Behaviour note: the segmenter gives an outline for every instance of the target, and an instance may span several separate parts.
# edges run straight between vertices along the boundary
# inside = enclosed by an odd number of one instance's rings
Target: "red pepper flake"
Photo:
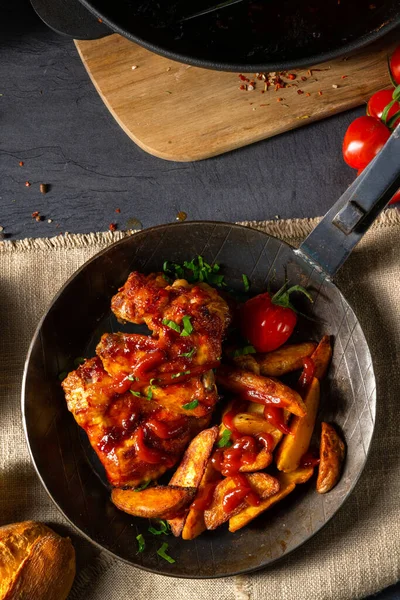
[[[294,80],[296,79],[296,75],[294,74],[288,74],[287,77],[289,80]]]
[[[113,232],[116,231],[117,227],[117,224],[115,223],[110,223],[109,226],[109,230]]]
[[[243,91],[243,90],[247,90],[247,86],[243,84],[242,83],[239,87],[239,89]]]
[[[24,162],[23,161],[19,161],[19,165],[20,167],[24,166]]]
[[[119,214],[120,212],[121,214],[121,209],[119,208],[117,208],[116,207],[115,212]]]
[[[28,181],[26,181],[25,184],[26,187],[30,187],[31,185],[32,184]]]
[[[283,100],[283,98],[279,97],[281,98],[277,98],[277,102],[282,102]]]
[[[305,92],[300,89],[298,89],[297,92],[298,96],[299,95],[305,94],[303,93]]]
[[[303,82],[308,80],[307,79],[305,76],[304,76],[302,76],[301,79]]]
[[[307,97],[310,97],[311,95],[308,91],[306,94]]]
[[[349,76],[346,75],[343,75],[342,74],[341,79],[345,79]]]
[[[320,89],[320,91],[318,91],[318,95],[321,96],[323,95],[323,93]]]
[[[241,81],[245,82],[249,82],[249,79],[242,74],[239,74],[238,76]]]
[[[31,216],[33,217],[31,218],[37,218],[35,217],[39,216],[39,211],[34,211]]]
[[[100,18],[98,18],[98,22],[101,23],[103,23],[103,20]]]

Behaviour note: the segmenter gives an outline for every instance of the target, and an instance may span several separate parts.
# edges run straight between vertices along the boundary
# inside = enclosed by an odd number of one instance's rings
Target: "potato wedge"
[[[282,473],[278,475],[278,479],[280,487],[279,491],[275,494],[261,501],[259,506],[247,506],[240,512],[229,519],[229,531],[234,532],[245,526],[258,516],[277,503],[293,491],[298,483],[303,483],[309,479],[313,473],[313,467],[306,467],[308,468],[299,469],[288,474]]]
[[[306,413],[306,408],[299,394],[294,390],[277,380],[261,376],[242,370],[236,369],[226,366],[220,366],[217,372],[217,382],[222,386],[248,400],[262,404],[273,404],[274,406],[286,408],[290,412],[299,416],[304,416]]]
[[[306,392],[304,401],[308,413],[302,418],[296,416],[292,419],[290,427],[292,433],[285,436],[277,450],[275,457],[277,466],[280,471],[288,472],[296,470],[299,466],[301,458],[308,450],[315,423],[320,397],[320,387],[319,380],[314,377]]]
[[[264,447],[257,455],[256,459],[251,464],[247,464],[243,465],[239,468],[239,471],[245,473],[251,473],[264,470],[272,463],[273,459],[272,452],[268,452]]]
[[[134,516],[147,518],[170,519],[178,515],[188,507],[194,498],[196,492],[196,488],[186,488],[174,486],[157,486],[137,491],[133,489],[125,489],[115,488],[112,490],[111,499],[117,508]]]
[[[282,375],[303,367],[303,359],[312,355],[318,345],[313,342],[306,342],[304,343],[286,345],[274,351],[264,354],[258,354],[253,358],[257,361],[261,375],[266,376],[279,377]]]
[[[260,366],[257,361],[254,355],[249,354],[236,357],[233,360],[236,366],[240,369],[254,373],[260,376]]]
[[[169,485],[187,488],[198,488],[200,484],[207,463],[218,435],[218,426],[213,427],[202,431],[192,440],[185,453],[180,464],[171,479]],[[173,535],[177,537],[181,535],[185,520],[185,515],[181,515],[168,521]]]
[[[218,484],[215,489],[212,502],[210,506],[204,513],[204,520],[208,530],[214,530],[248,505],[245,500],[231,512],[225,511],[223,504],[223,500],[226,494],[235,489],[236,485],[233,477],[227,477]],[[252,489],[257,492],[260,498],[264,499],[275,494],[279,491],[279,484],[277,479],[265,473],[254,473],[245,475]]]
[[[268,433],[274,438],[275,448],[284,435],[281,432],[273,427],[263,416],[253,413],[238,413],[233,420],[233,424],[238,431],[243,435],[256,435],[260,433]]]
[[[311,358],[314,364],[315,369],[314,374],[315,377],[320,380],[324,377],[328,369],[332,356],[332,350],[330,336],[325,335],[321,340],[314,352],[312,353]]]
[[[185,520],[182,532],[182,538],[186,540],[190,540],[199,536],[206,528],[204,517],[204,510],[201,510],[194,508],[192,503]],[[217,484],[222,478],[221,474],[215,470],[210,460],[206,467],[196,495],[195,501],[213,492],[213,490]]]
[[[345,444],[334,427],[327,423],[323,422],[322,425],[320,449],[320,460],[316,488],[319,493],[327,493],[336,485],[340,478],[341,473],[345,456]]]

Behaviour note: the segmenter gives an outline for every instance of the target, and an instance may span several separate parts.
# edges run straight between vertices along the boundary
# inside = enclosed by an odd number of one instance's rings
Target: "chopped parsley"
[[[147,480],[149,481],[146,481],[137,487],[133,489],[135,490],[133,491],[137,492],[145,489],[150,485],[151,481],[152,480]]]
[[[243,274],[242,273],[242,278],[244,287],[244,291],[247,292],[249,291],[250,287],[250,283],[248,278],[247,275]]]
[[[225,287],[224,276],[219,274],[220,267],[217,263],[211,264],[207,263],[202,256],[199,256],[190,261],[186,261],[181,265],[168,261],[164,261],[163,270],[167,275],[176,279],[186,278],[189,283],[200,282],[205,282],[218,287]]]
[[[179,378],[179,377],[190,374],[192,372],[189,370],[187,371],[185,371],[174,374],[171,375],[171,379]]]
[[[131,389],[129,390],[131,394],[137,397],[141,397],[141,393],[137,391],[131,390]]]
[[[232,358],[235,358],[241,356],[250,354],[254,354],[256,353],[256,349],[252,345],[248,345],[244,347],[236,350],[235,351]]]
[[[148,529],[148,531],[152,534],[157,536],[158,535],[164,534],[165,535],[169,535],[170,531],[170,527],[167,521],[163,520],[159,520],[160,528],[161,529],[157,529],[151,525]]]
[[[187,315],[185,315],[182,319],[183,327],[183,331],[181,332],[181,336],[187,336],[191,334],[193,330],[193,327],[191,323],[191,317]]]
[[[172,564],[176,562],[175,560],[166,553],[168,549],[168,545],[167,543],[163,543],[161,547],[157,550],[157,554],[162,558],[168,562]]]
[[[58,376],[59,381],[61,381],[61,382],[67,377],[68,373],[67,371],[62,371],[64,372],[61,372]]]
[[[142,534],[140,534],[136,536],[136,539],[138,543],[138,553],[142,553],[144,551],[145,547],[145,540]]]
[[[140,379],[132,375],[128,375],[127,378],[130,381],[137,381]]]
[[[194,400],[190,402],[183,405],[182,404],[182,408],[186,410],[190,410],[194,409],[198,406],[199,402],[197,399],[194,399]]]
[[[222,434],[221,438],[220,439],[217,443],[217,447],[221,448],[224,447],[228,447],[232,445],[231,439],[231,432],[227,429],[225,429]]]
[[[189,352],[180,354],[179,356],[182,357],[191,358],[194,354],[196,352],[196,348],[193,347]]]
[[[180,279],[184,278],[184,270],[182,266],[176,263],[171,262],[169,261],[165,261],[163,265],[163,269],[164,273],[165,273]]]
[[[162,320],[162,324],[166,325],[167,326],[175,331],[179,333],[181,332],[181,329],[179,325],[173,321],[165,318],[165,319]]]
[[[76,369],[80,365],[84,363],[86,359],[83,357],[76,357],[73,362],[75,368],[76,366]]]

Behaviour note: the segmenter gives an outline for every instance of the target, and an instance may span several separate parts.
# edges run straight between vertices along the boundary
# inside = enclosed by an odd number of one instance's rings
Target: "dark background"
[[[179,211],[185,211],[189,218],[233,221],[316,216],[323,214],[354,179],[355,173],[343,163],[341,145],[345,130],[353,118],[364,113],[363,107],[220,157],[193,163],[173,163],[152,157],[136,147],[117,125],[98,96],[81,63],[72,41],[49,30],[36,16],[27,0],[2,0],[0,18],[0,223],[8,239],[49,236],[62,232],[86,232],[106,230],[112,221],[121,229],[134,227],[136,219],[145,227],[175,220]],[[382,600],[400,599],[400,587],[396,586],[376,597]],[[39,192],[39,183],[48,183],[49,191],[45,196]],[[46,218],[38,223],[30,215],[37,210]]]
[[[111,222],[117,222],[120,229],[132,227],[132,219],[138,219],[145,227],[175,220],[178,212],[184,210],[189,218],[233,221],[315,216],[323,214],[354,178],[355,172],[344,164],[341,154],[341,145],[344,133],[351,120],[364,111],[363,107],[217,158],[191,163],[172,163],[150,156],[136,146],[117,125],[92,86],[71,39],[52,32],[40,21],[26,0],[3,0],[0,28],[0,224],[11,239],[54,235],[60,232],[85,232],[106,230]],[[38,224],[30,215],[37,210],[47,219]],[[49,183],[50,192],[43,196],[39,190],[39,183]],[[32,186],[25,187],[25,180]]]

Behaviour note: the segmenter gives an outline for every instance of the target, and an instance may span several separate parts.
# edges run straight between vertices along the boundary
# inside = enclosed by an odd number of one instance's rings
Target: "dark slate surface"
[[[364,112],[361,108],[304,128],[226,155],[197,163],[170,163],[150,156],[138,149],[118,127],[97,95],[78,57],[72,41],[49,30],[34,13],[27,0],[3,0],[1,8],[0,35],[0,224],[10,239],[55,235],[61,231],[85,232],[106,230],[110,222],[117,222],[121,229],[130,227],[129,219],[138,219],[146,227],[175,220],[178,211],[186,211],[190,219],[243,220],[316,216],[324,213],[353,179],[355,173],[342,162],[341,143],[346,127],[355,116]],[[400,598],[400,586],[395,586],[378,595],[379,600],[395,600]],[[38,224],[30,215],[37,210],[47,218]],[[49,193],[43,196],[39,190],[39,183],[49,183]],[[25,187],[25,180],[32,186]]]
[[[341,155],[341,141],[347,126],[354,116],[363,112],[361,108],[301,129],[223,156],[195,163],[172,163],[150,156],[135,146],[114,121],[93,88],[71,40],[55,33],[42,24],[26,0],[5,0],[0,26],[0,168],[0,224],[12,238],[53,235],[61,231],[84,232],[105,230],[114,220],[122,230],[128,226],[129,219],[135,218],[147,226],[175,220],[178,211],[184,210],[190,219],[236,220],[314,216],[323,214],[353,179],[355,172],[344,164]],[[34,210],[46,216],[46,221],[38,223],[30,216]],[[50,192],[44,196],[39,191],[40,182],[51,184]],[[24,184],[27,180],[33,184],[28,189]],[[115,212],[116,208],[122,209],[118,216]]]

